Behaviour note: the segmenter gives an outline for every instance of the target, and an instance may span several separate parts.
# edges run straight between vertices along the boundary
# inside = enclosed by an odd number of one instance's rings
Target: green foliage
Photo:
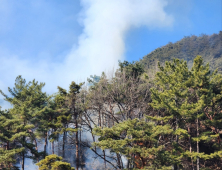
[[[19,137],[18,131],[14,127],[18,126],[19,120],[15,118],[13,118],[13,114],[12,116],[9,111],[5,110],[5,111],[0,110],[0,165],[2,165],[9,169],[12,168],[17,168],[12,164],[16,162],[15,160],[15,156],[24,151],[24,148],[22,148],[18,145],[14,144],[13,146],[11,143],[12,142]]]
[[[127,78],[132,77],[136,78],[143,74],[145,71],[141,64],[138,62],[133,62],[131,63],[127,61],[121,62],[119,60],[119,63],[120,71],[125,73]]]
[[[17,152],[16,154],[20,153],[24,161],[24,157],[34,158],[38,158],[39,154],[34,145],[33,142],[36,138],[36,134],[34,133],[34,129],[39,126],[40,127],[39,123],[36,118],[41,114],[46,107],[48,98],[46,93],[42,92],[42,88],[44,87],[45,83],[39,83],[34,80],[27,83],[25,79],[20,76],[18,76],[15,81],[15,87],[8,89],[10,96],[8,96],[0,90],[0,92],[5,98],[5,100],[9,102],[12,106],[8,113],[0,116],[0,121],[3,121],[6,115],[8,120],[3,123],[4,127],[4,130],[8,129],[8,135],[2,135],[8,138],[8,141],[0,140],[8,143],[7,144],[8,148],[12,147]],[[33,157],[28,155],[28,151],[32,153]],[[2,133],[6,131],[1,130]],[[21,147],[24,149],[19,149]]]
[[[165,166],[170,165],[178,160],[173,156],[171,152],[166,151],[166,145],[158,145],[158,140],[160,135],[170,135],[173,131],[168,124],[163,126],[159,125],[155,125],[154,122],[146,122],[145,120],[133,119],[134,120],[129,120],[116,124],[110,128],[104,128],[102,129],[97,127],[93,129],[95,135],[100,136],[99,141],[94,143],[95,146],[98,146],[103,149],[111,149],[111,152],[119,153],[126,156],[137,168],[143,168],[147,166],[149,167],[151,166],[156,168],[160,168]]]
[[[62,157],[58,156],[54,154],[48,156],[46,156],[45,159],[41,160],[40,162],[35,165],[38,165],[39,166],[39,170],[75,170],[75,168],[71,167],[70,163],[64,162],[62,161]]]
[[[73,110],[75,106],[76,96],[79,92],[83,83],[80,83],[79,85],[74,82],[72,82],[69,89],[69,92],[68,92],[64,89],[60,87],[58,87],[59,92],[58,93],[55,97],[54,100],[54,112],[55,112],[52,123],[51,122],[49,127],[50,127],[54,129],[54,132],[50,135],[51,141],[57,140],[58,139],[58,135],[61,134],[68,132],[76,132],[79,130],[76,128],[70,128],[69,129],[68,124],[72,122],[72,117],[75,113],[75,111]]]
[[[191,35],[193,36],[187,36],[180,40],[174,43],[171,43],[171,42],[166,45],[156,49],[154,51],[143,57],[143,59],[139,61],[144,67],[147,71],[147,68],[151,74],[151,72],[156,72],[157,64],[159,60],[160,63],[164,63],[166,61],[171,61],[175,58],[179,58],[178,59],[187,61],[188,67],[188,68],[192,68],[194,58],[198,55],[201,55],[203,58],[205,63],[209,63],[211,70],[214,70],[218,68],[219,72],[221,72],[222,70],[222,50],[220,44],[221,44],[222,32],[217,33],[219,34],[207,35],[203,34],[198,37],[198,36]]]
[[[222,75],[216,70],[212,71],[217,67],[220,73],[222,68],[221,59],[222,51],[219,45],[222,33],[220,34],[187,37],[175,43],[171,43],[158,49],[146,56],[139,62],[119,62],[119,68],[115,73],[115,77],[108,79],[104,72],[101,76],[90,76],[89,82],[91,86],[85,90],[81,90],[83,83],[79,84],[72,82],[68,91],[58,86],[58,93],[51,97],[41,91],[45,84],[34,80],[27,83],[20,75],[16,79],[14,88],[9,88],[9,96],[0,90],[0,92],[13,107],[4,111],[0,110],[0,165],[7,169],[17,169],[13,165],[17,156],[30,158],[38,160],[45,158],[37,164],[40,170],[52,169],[57,170],[73,169],[70,164],[62,161],[62,157],[53,154],[48,156],[46,152],[39,153],[37,147],[37,139],[45,139],[45,149],[48,138],[52,141],[59,140],[59,136],[63,134],[63,154],[67,136],[75,134],[75,140],[76,148],[80,146],[81,134],[77,133],[86,126],[92,135],[95,142],[95,135],[99,137],[99,141],[93,143],[92,150],[114,167],[123,168],[121,161],[121,156],[125,156],[128,160],[127,169],[172,169],[172,165],[176,169],[195,169],[198,163],[194,162],[200,160],[200,167],[215,169],[220,166],[222,157],[221,135],[222,129]],[[104,151],[102,156],[97,151],[97,147],[112,152],[117,163],[110,162],[111,157]],[[78,169],[81,151],[76,149],[76,168]],[[148,79],[147,68],[150,72],[156,72],[155,79]],[[82,141],[82,145],[91,146],[86,142]],[[166,61],[164,65],[156,62],[159,61]],[[202,54],[203,58],[199,55],[194,59],[197,54]],[[50,136],[47,135],[50,130]]]
[[[209,68],[209,64],[205,65],[201,56],[197,56],[194,60],[193,68],[190,71],[185,61],[177,59],[174,59],[173,62],[166,62],[164,67],[159,65],[160,72],[157,72],[155,81],[156,87],[151,89],[152,95],[152,101],[151,106],[156,109],[165,109],[165,111],[162,118],[158,117],[150,118],[150,119],[163,122],[165,115],[170,122],[176,122],[176,124],[172,123],[171,126],[175,128],[174,134],[175,135],[175,141],[180,144],[182,139],[190,139],[198,145],[200,141],[207,143],[209,147],[212,147],[214,152],[207,155],[204,150],[199,154],[199,150],[196,152],[186,151],[187,147],[183,147],[183,151],[178,154],[181,155],[185,155],[195,160],[198,158],[208,159],[213,158],[213,155],[220,158],[220,140],[219,129],[221,129],[221,118],[220,108],[222,99],[221,90],[222,76],[215,71],[211,72]],[[198,131],[198,135],[187,131],[192,125],[196,126],[195,131]],[[217,150],[211,143],[216,139],[219,141],[217,145]],[[193,144],[190,141],[190,146]],[[201,129],[199,130],[199,123]],[[196,124],[200,120],[197,126]],[[180,140],[178,142],[178,136]]]
[[[109,149],[113,152],[125,155],[128,159],[136,168],[145,169],[165,169],[174,167],[187,168],[191,168],[196,160],[200,158],[201,164],[214,164],[213,162],[221,159],[221,145],[220,132],[222,119],[221,114],[222,94],[221,96],[222,86],[222,76],[215,71],[211,72],[208,64],[204,65],[203,60],[201,56],[197,56],[194,60],[192,69],[189,69],[186,61],[175,59],[171,62],[166,62],[164,67],[159,64],[159,69],[154,80],[155,85],[151,88],[152,100],[150,104],[158,113],[152,116],[145,116],[146,120],[140,119],[134,119],[120,122],[109,128],[94,128],[94,134],[100,136],[99,141],[94,143],[94,146],[98,146],[102,149]],[[130,64],[126,62],[122,64],[122,71]],[[194,144],[198,145],[201,150],[194,151]],[[205,149],[200,145],[206,145],[210,150]],[[113,82],[108,85],[109,88],[116,82]],[[117,91],[122,87],[119,85]],[[124,103],[125,98],[120,102]]]

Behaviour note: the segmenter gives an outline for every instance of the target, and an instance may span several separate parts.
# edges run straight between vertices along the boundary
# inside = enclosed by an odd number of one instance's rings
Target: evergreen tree
[[[221,125],[222,119],[222,115],[220,110],[222,102],[222,97],[221,93],[222,89],[222,75],[217,73],[217,69],[213,72],[210,71],[209,64],[205,65],[203,64],[203,60],[201,56],[197,56],[194,60],[193,66],[191,70],[192,75],[191,78],[192,85],[190,89],[192,89],[194,94],[193,99],[196,100],[195,105],[196,105],[194,109],[190,109],[190,105],[184,104],[185,115],[192,114],[196,117],[196,125],[197,135],[193,139],[197,145],[197,154],[194,153],[195,156],[193,157],[197,159],[197,169],[199,169],[201,165],[201,161],[205,165],[212,166],[212,164],[217,165],[215,166],[220,166],[221,159],[222,155],[220,134],[219,132],[222,127]],[[204,148],[200,148],[200,144],[204,146],[206,144],[211,151],[207,150]],[[213,141],[217,140],[217,142]],[[189,108],[189,110],[186,109]],[[199,160],[202,159],[202,161]]]
[[[133,62],[131,63],[127,61],[121,62],[119,60],[119,64],[120,70],[121,72],[125,72],[126,76],[126,78],[133,77],[133,78],[137,78],[142,74],[145,72],[145,71],[142,65],[138,62]]]
[[[159,66],[160,71],[156,75],[156,88],[151,88],[152,96],[152,101],[151,105],[156,109],[162,110],[165,109],[161,116],[163,118],[151,117],[148,118],[158,120],[169,119],[169,124],[171,121],[171,125],[175,130],[175,139],[176,145],[174,145],[177,156],[184,155],[183,160],[187,155],[191,160],[192,162],[182,163],[184,167],[188,164],[192,163],[192,169],[194,169],[193,160],[197,160],[196,166],[198,170],[200,167],[200,158],[205,159],[202,161],[205,165],[205,160],[212,158],[220,157],[221,152],[220,149],[214,150],[210,153],[203,149],[200,150],[200,140],[209,145],[216,137],[220,141],[219,133],[217,129],[213,133],[205,129],[210,127],[206,120],[206,116],[216,115],[220,118],[220,112],[215,108],[220,108],[221,102],[221,76],[216,74],[216,72],[210,74],[209,65],[204,66],[202,58],[198,56],[194,59],[194,64],[191,70],[188,70],[186,62],[176,59],[171,63],[166,61],[165,67]],[[193,148],[193,142],[196,142],[196,152]],[[187,147],[186,141],[188,141],[190,147]],[[215,122],[220,122],[221,119],[217,121],[211,121],[211,123]],[[173,169],[177,169],[178,165],[175,165]],[[219,126],[217,126],[218,130]]]
[[[36,137],[40,139],[44,138],[44,151],[41,153],[39,153],[40,157],[42,155],[44,158],[47,154],[46,147],[48,143],[49,133],[49,131],[53,129],[54,128],[53,123],[53,122],[57,115],[56,114],[53,107],[49,104],[50,102],[49,100],[48,102],[48,106],[43,109],[40,111],[39,111],[34,120],[34,121],[39,123],[37,123],[37,127],[35,133]]]
[[[77,135],[75,135],[76,156],[76,169],[78,170],[79,164],[79,141],[78,137],[79,135],[78,133],[79,129],[78,125],[79,125],[81,109],[77,107],[77,94],[79,93],[80,89],[83,84],[81,82],[79,85],[74,82],[72,82],[69,88],[69,92],[68,92],[64,89],[60,87],[58,87],[59,91],[58,95],[56,95],[55,100],[56,108],[56,112],[58,112],[58,116],[56,118],[55,123],[51,125],[55,130],[51,135],[52,140],[58,139],[58,134],[63,134],[63,157],[65,157],[65,145],[68,131],[69,132],[73,132]],[[74,123],[74,127],[70,127],[71,123],[73,125]]]
[[[62,161],[62,157],[60,157],[54,154],[50,155],[49,155],[45,157],[46,158],[40,161],[40,162],[35,165],[38,165],[39,166],[39,170],[75,170],[75,168],[71,167],[70,163],[64,162]]]
[[[180,131],[183,126],[184,122],[183,121],[181,113],[182,108],[182,104],[184,103],[188,93],[188,89],[187,85],[189,85],[189,79],[191,74],[188,69],[186,62],[182,60],[174,59],[173,63],[169,62],[165,62],[165,67],[159,66],[160,71],[156,73],[156,78],[154,81],[156,85],[156,88],[151,88],[152,96],[152,102],[150,105],[154,108],[160,110],[158,117],[149,117],[150,119],[158,121],[159,123],[163,123],[164,120],[168,120],[168,122],[174,130],[175,134],[173,138],[174,142],[174,151],[173,149],[174,154],[180,157],[181,153],[181,144],[180,146],[181,141],[179,141],[179,136],[181,132],[187,135],[187,131]],[[174,164],[174,169],[178,169],[178,165]],[[162,112],[160,112],[161,110],[162,108]]]
[[[15,81],[15,87],[13,88],[8,88],[8,90],[10,94],[10,96],[8,96],[1,91],[0,91],[3,96],[4,96],[6,101],[10,102],[10,104],[14,107],[10,109],[10,113],[19,120],[18,126],[12,128],[17,129],[16,137],[17,141],[17,142],[21,144],[21,146],[25,148],[24,149],[21,153],[22,159],[22,170],[24,170],[24,167],[25,157],[34,158],[39,157],[38,153],[37,148],[34,147],[37,146],[33,144],[33,140],[35,140],[35,135],[34,130],[38,122],[34,122],[35,118],[43,108],[47,105],[46,101],[47,95],[41,91],[45,84],[43,83],[38,84],[38,82],[34,80],[27,83],[25,79],[24,79],[20,76],[18,76]],[[33,157],[28,154],[29,150],[33,156]]]
[[[136,119],[130,120],[130,119],[117,124],[110,128],[104,128],[102,129],[98,127],[94,128],[94,134],[100,136],[99,141],[93,144],[100,147],[103,149],[111,149],[111,152],[119,153],[127,157],[128,161],[127,169],[131,169],[135,168],[140,169],[171,169],[171,165],[175,162],[177,162],[177,158],[174,157],[171,152],[166,150],[167,143],[159,143],[159,135],[169,135],[173,131],[169,125],[155,125],[155,123],[150,121]]]
[[[55,104],[54,110],[55,114],[54,120],[50,123],[50,127],[52,127],[53,131],[51,135],[49,137],[52,139],[49,141],[54,142],[54,140],[58,140],[59,139],[59,135],[62,135],[63,137],[63,144],[62,148],[63,152],[63,158],[65,155],[65,147],[67,132],[71,130],[72,132],[72,129],[68,127],[72,120],[72,115],[69,108],[68,108],[66,100],[67,100],[67,94],[68,94],[66,90],[60,87],[58,87],[58,89],[59,91],[54,100]]]
[[[17,126],[18,126],[19,120],[13,117],[10,113],[10,112],[5,110],[5,111],[0,110],[0,146],[1,144],[0,151],[0,165],[4,167],[4,169],[17,169],[17,167],[13,165],[16,161],[15,159],[17,155],[23,151],[25,149],[16,144],[17,135],[17,129],[13,128]]]

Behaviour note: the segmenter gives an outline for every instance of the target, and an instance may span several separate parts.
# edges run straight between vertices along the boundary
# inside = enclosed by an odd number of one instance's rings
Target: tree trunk
[[[121,170],[124,168],[124,167],[121,155],[120,156],[121,166]]]
[[[35,147],[35,148],[38,153],[38,147],[36,139],[34,139]]]
[[[100,108],[99,110],[99,115],[98,126],[101,127],[101,117]]]
[[[105,150],[103,150],[104,160],[104,164],[106,170],[106,159]]]
[[[38,154],[38,147],[37,142],[35,137],[34,141],[35,145],[35,148]],[[39,162],[39,158],[37,156],[37,162]]]
[[[197,117],[197,126],[196,124],[197,128],[197,137],[199,137],[199,121]],[[199,153],[199,141],[197,139],[197,153]],[[197,170],[199,170],[199,157],[197,157]]]
[[[54,154],[54,140],[52,143],[52,154]]]
[[[22,154],[22,170],[24,170],[25,158],[25,151],[23,151]],[[25,143],[25,136],[23,136],[23,143]]]
[[[9,150],[9,141],[7,141],[6,150]],[[10,127],[8,127],[8,130],[10,130]]]
[[[130,163],[129,159],[127,159],[127,160],[127,170],[129,170],[130,166],[129,167]]]
[[[23,151],[22,156],[22,170],[24,170],[25,158],[25,151]]]
[[[121,169],[122,170],[123,166],[122,167],[122,162],[120,154],[116,153],[117,159],[117,164],[120,170]]]
[[[48,132],[45,133],[45,137],[44,150],[44,159],[46,155],[47,140],[48,136]]]
[[[78,135],[78,130],[76,133],[76,170],[78,170],[79,166],[79,147],[78,149],[79,144]],[[77,115],[75,116],[76,120],[76,126],[75,124],[77,130],[78,128],[78,126]]]
[[[218,131],[217,129],[218,133],[217,131],[218,137],[219,151],[221,148],[221,142],[219,129]]]
[[[7,141],[6,150],[9,150],[9,141]]]
[[[190,134],[189,141],[189,147],[190,153],[192,153],[192,149],[191,136],[190,127],[188,127],[188,133]],[[192,168],[194,170],[193,160],[191,156]]]
[[[176,116],[176,131],[178,128],[178,118]],[[176,164],[174,164],[174,170],[178,170],[178,165]],[[178,143],[178,135],[176,135],[176,143]]]
[[[63,158],[65,158],[65,142],[66,138],[65,140],[66,136],[66,132],[63,132],[63,145],[62,149],[63,153]]]
[[[82,170],[83,159],[82,161],[82,155],[83,155],[81,147],[82,146],[81,143],[81,139],[82,135],[81,131],[81,127],[80,126],[80,130],[79,134],[80,132],[79,137],[80,138],[79,141],[80,145],[79,146],[80,153],[79,154],[79,164],[81,167]]]
[[[52,154],[54,154],[54,139],[51,144],[52,144],[51,146],[52,148],[51,147],[52,151]],[[53,134],[54,130],[52,128],[51,134]]]
[[[103,113],[102,114],[102,129],[105,125],[105,121],[104,118],[105,120],[104,116],[105,117]]]

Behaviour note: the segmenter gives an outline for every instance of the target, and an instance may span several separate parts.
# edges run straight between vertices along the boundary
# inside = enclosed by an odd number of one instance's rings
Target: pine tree
[[[70,130],[69,127],[68,127],[71,122],[72,116],[68,107],[67,106],[66,98],[68,93],[67,92],[66,90],[60,87],[58,87],[59,92],[56,95],[54,99],[55,105],[54,103],[54,108],[55,116],[50,124],[50,126],[53,130],[52,134],[49,136],[51,140],[49,141],[54,142],[54,140],[58,140],[59,139],[59,135],[63,135],[63,144],[62,148],[63,152],[63,157],[65,157],[65,150],[66,136],[68,131]]]
[[[35,165],[38,165],[39,166],[39,170],[75,170],[75,168],[71,167],[70,163],[64,162],[62,161],[62,157],[60,157],[54,154],[50,155],[49,155],[45,157],[46,158],[40,161],[40,162]]]
[[[6,169],[16,169],[17,167],[13,165],[16,162],[15,157],[25,149],[16,144],[17,133],[17,129],[13,128],[17,126],[18,126],[19,120],[15,118],[11,115],[9,111],[5,110],[5,111],[0,110],[0,146],[1,144],[0,153],[0,165],[4,167]]]
[[[56,111],[58,114],[54,123],[52,126],[55,130],[50,137],[54,140],[57,139],[58,134],[63,134],[63,157],[65,157],[65,145],[68,131],[69,132],[74,132],[75,134],[76,157],[76,169],[78,170],[79,164],[79,138],[78,140],[79,135],[78,130],[79,132],[79,123],[81,110],[77,105],[77,95],[79,92],[83,84],[81,82],[79,85],[74,82],[72,82],[69,88],[69,92],[68,92],[64,89],[60,87],[58,87],[59,92],[57,96],[56,94],[55,101],[56,107]],[[74,127],[70,127],[71,124],[74,124]]]
[[[34,80],[27,83],[25,79],[24,79],[20,76],[18,76],[15,81],[15,87],[13,88],[8,88],[8,90],[11,96],[10,97],[5,94],[1,91],[0,91],[3,96],[4,96],[6,101],[11,102],[9,103],[13,106],[10,110],[10,112],[13,116],[18,118],[19,122],[18,126],[12,128],[17,129],[17,132],[14,138],[16,138],[18,143],[20,143],[23,148],[24,146],[24,150],[21,152],[22,162],[22,170],[24,170],[25,158],[28,154],[29,150],[34,157],[39,157],[37,149],[34,147],[37,145],[33,144],[33,140],[36,140],[34,130],[37,124],[38,123],[34,121],[36,116],[47,104],[46,101],[47,95],[41,91],[45,84],[43,83],[38,84],[38,82]]]
[[[219,132],[222,127],[221,125],[222,119],[221,109],[222,99],[221,90],[222,92],[222,75],[217,73],[217,69],[213,72],[210,71],[209,64],[205,65],[203,64],[203,60],[201,56],[197,56],[194,60],[193,66],[191,70],[192,74],[191,78],[192,84],[191,88],[195,97],[192,97],[197,100],[196,104],[196,108],[187,112],[195,115],[196,119],[197,137],[193,138],[197,145],[197,151],[198,155],[196,155],[197,163],[197,169],[199,169],[201,164],[200,159],[203,159],[204,164],[209,164],[208,162],[212,162],[210,164],[214,164],[218,166],[216,162],[219,157],[219,163],[222,156],[220,133]],[[207,144],[212,151],[210,152],[204,149],[201,149],[199,145],[201,141],[203,145]],[[200,133],[203,128],[202,133]],[[195,109],[199,108],[199,110]],[[217,142],[213,141],[217,140]]]
[[[84,83],[80,83],[79,85],[74,82],[72,82],[69,87],[68,104],[71,112],[74,118],[75,129],[74,130],[76,135],[75,136],[76,153],[76,169],[78,170],[79,168],[79,162],[80,164],[79,155],[79,123],[81,115],[82,112],[80,107],[77,104],[77,95],[80,91],[81,87],[83,84]]]
[[[168,120],[168,122],[174,130],[173,140],[174,142],[174,151],[173,149],[174,154],[180,157],[181,153],[181,147],[179,139],[181,133],[183,132],[183,135],[187,135],[187,131],[181,131],[183,127],[183,121],[181,112],[183,103],[184,103],[187,96],[188,92],[189,79],[191,74],[188,69],[186,62],[182,60],[174,59],[173,63],[169,62],[165,62],[165,67],[159,66],[160,71],[156,75],[155,81],[156,87],[151,89],[152,95],[152,103],[149,103],[152,107],[161,111],[162,108],[162,113],[159,113],[156,118],[148,117],[153,120],[157,120],[161,123],[163,123],[163,119]],[[178,164],[174,164],[174,169],[178,169]]]
[[[40,138],[44,138],[44,149],[43,153],[40,153],[40,156],[41,154],[44,158],[47,154],[46,147],[48,143],[49,133],[50,129],[51,131],[54,126],[53,127],[53,122],[57,115],[56,114],[54,111],[54,109],[50,104],[49,105],[50,101],[48,101],[48,106],[46,107],[40,111],[39,111],[34,120],[35,122],[39,122],[37,124],[37,128],[35,132],[36,137],[42,139]]]
[[[125,61],[124,63],[120,63],[121,68],[116,71],[115,76],[109,80],[104,72],[100,77],[100,82],[95,82],[93,86],[90,86],[88,95],[87,96],[87,107],[88,111],[84,114],[86,118],[89,131],[91,131],[94,125],[96,125],[102,128],[107,127],[112,127],[116,123],[118,123],[124,120],[138,118],[142,118],[144,113],[148,106],[147,104],[150,98],[149,88],[147,88],[149,85],[148,81],[148,77],[145,72],[139,64],[131,63]],[[110,157],[107,155],[105,149],[101,155],[99,148],[96,154],[100,155],[104,162],[105,168],[107,163],[111,164],[109,160],[115,161],[119,169],[123,168],[121,155],[118,153],[116,153]],[[91,118],[88,116],[91,114],[96,115]],[[97,151],[96,147],[93,147],[93,151],[96,152]],[[93,121],[93,123],[88,123],[88,120]],[[95,139],[94,135],[92,135],[93,142]],[[90,82],[93,82],[92,78]]]
[[[125,72],[126,76],[126,78],[131,78],[129,77],[137,78],[145,72],[145,71],[142,65],[138,62],[133,62],[131,63],[127,61],[121,62],[119,61],[120,72]]]
[[[171,152],[166,150],[167,143],[161,143],[159,139],[159,135],[168,135],[172,133],[173,129],[168,125],[155,125],[155,123],[151,121],[148,122],[144,119],[141,120],[137,119],[129,120],[119,123],[115,124],[112,128],[104,128],[102,129],[98,127],[94,128],[94,134],[100,136],[99,141],[93,144],[100,147],[103,149],[109,149],[113,152],[126,156],[129,161],[127,167],[129,169],[135,168],[142,169],[150,168],[153,169],[171,169],[171,165],[175,162],[177,162],[177,158],[174,157]]]
[[[191,70],[188,70],[186,62],[176,59],[172,62],[166,62],[165,67],[158,66],[160,70],[156,75],[156,88],[151,88],[152,96],[152,101],[151,105],[156,109],[163,110],[162,118],[149,117],[150,119],[157,120],[169,119],[173,128],[175,129],[175,141],[177,146],[176,148],[180,148],[180,151],[177,149],[177,156],[184,155],[181,160],[188,156],[191,160],[193,170],[194,168],[193,161],[197,160],[196,166],[198,170],[200,167],[200,158],[205,159],[202,161],[212,158],[220,157],[221,153],[220,149],[216,151],[215,148],[213,153],[207,154],[205,150],[200,151],[199,142],[208,143],[208,146],[213,147],[210,143],[217,137],[220,142],[219,131],[220,126],[215,125],[222,120],[210,120],[211,123],[218,127],[211,126],[211,129],[215,129],[213,133],[205,129],[210,128],[209,121],[205,119],[208,117],[211,119],[213,115],[217,115],[217,118],[221,118],[219,109],[221,104],[221,83],[222,81],[221,76],[216,74],[216,72],[210,74],[209,65],[204,66],[202,58],[198,56],[194,59],[194,64]],[[196,142],[196,151],[193,151],[193,142]],[[189,147],[187,147],[186,141],[189,141]],[[178,165],[174,165],[174,169],[177,169]],[[184,162],[182,166],[185,166]]]

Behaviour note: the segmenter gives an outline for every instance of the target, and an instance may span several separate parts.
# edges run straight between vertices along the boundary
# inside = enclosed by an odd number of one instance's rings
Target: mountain
[[[162,47],[158,48],[142,58],[139,62],[143,65],[145,69],[150,70],[156,70],[158,61],[162,64],[166,61],[172,61],[173,58],[183,59],[187,61],[189,69],[190,68],[191,68],[193,63],[193,59],[198,55],[201,55],[203,58],[205,63],[209,63],[212,70],[216,69],[217,67],[219,72],[222,72],[222,31],[221,31],[217,34],[209,35],[203,34],[200,36],[191,35],[193,36],[186,36],[182,39],[181,40],[174,43],[170,42],[166,45]]]

